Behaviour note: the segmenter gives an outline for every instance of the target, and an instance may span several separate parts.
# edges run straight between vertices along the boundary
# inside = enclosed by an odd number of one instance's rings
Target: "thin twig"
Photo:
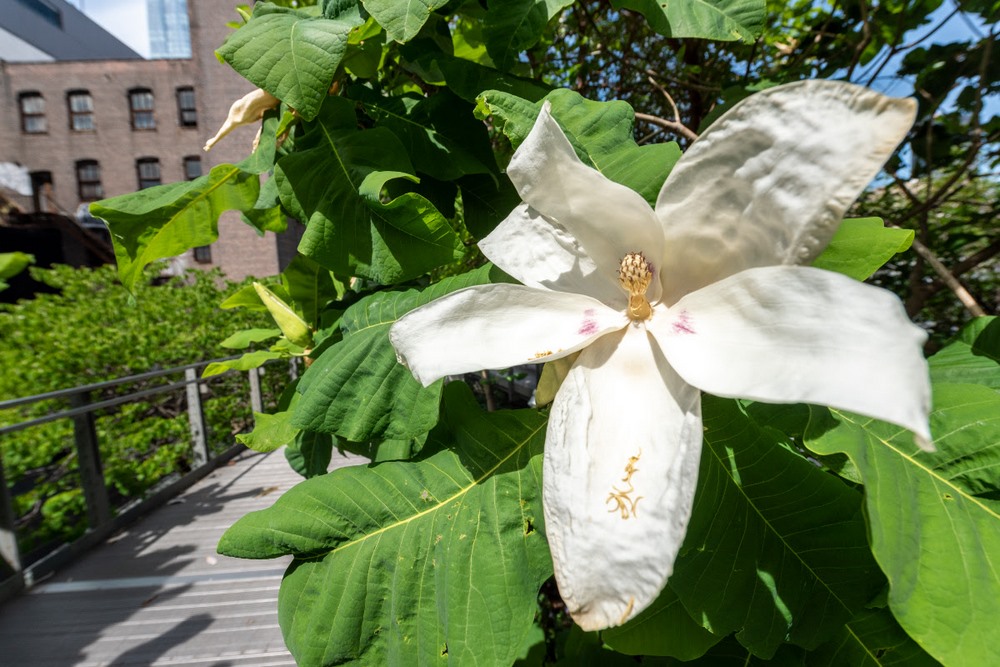
[[[651,115],[637,112],[635,115],[636,120],[640,120],[671,130],[693,142],[698,138],[697,134],[679,122],[672,121]]]

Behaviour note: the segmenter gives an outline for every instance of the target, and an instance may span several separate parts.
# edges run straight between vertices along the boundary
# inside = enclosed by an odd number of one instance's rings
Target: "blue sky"
[[[123,42],[142,55],[148,57],[149,49],[148,25],[145,0],[67,0]]]

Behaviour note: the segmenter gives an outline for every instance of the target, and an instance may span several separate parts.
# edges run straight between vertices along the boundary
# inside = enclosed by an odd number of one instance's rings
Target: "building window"
[[[36,171],[30,173],[33,195],[33,199],[34,211],[39,213],[49,211],[51,207],[53,184],[53,180],[52,173],[48,171]]]
[[[152,91],[148,89],[134,89],[129,92],[129,97],[132,126],[133,130],[146,130],[155,129],[154,106],[154,100]]]
[[[182,87],[177,89],[177,97],[179,117],[179,124],[183,127],[197,127],[197,112],[195,102],[195,93],[193,88],[189,87]]]
[[[45,101],[43,96],[37,92],[27,92],[19,94],[19,100],[21,113],[22,129],[24,133],[47,133],[47,125],[45,113]]]
[[[183,165],[185,177],[188,180],[194,180],[202,175],[201,157],[197,156],[187,156],[183,158]]]
[[[212,263],[211,246],[200,246],[193,248],[193,256],[195,261],[199,263]]]
[[[95,129],[93,110],[93,101],[89,92],[84,90],[70,91],[67,96],[70,120],[70,128],[75,131],[91,131]]]
[[[76,162],[76,170],[78,186],[78,193],[80,201],[92,201],[103,198],[103,190],[101,182],[100,166],[96,160],[81,160]]]
[[[137,167],[139,190],[162,184],[159,160],[156,158],[141,158],[136,161]]]

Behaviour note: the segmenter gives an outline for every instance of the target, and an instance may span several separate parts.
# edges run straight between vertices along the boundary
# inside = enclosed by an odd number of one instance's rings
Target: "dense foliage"
[[[219,273],[190,272],[186,277],[155,286],[146,279],[136,287],[137,304],[132,305],[113,268],[82,269],[60,266],[49,269],[31,269],[34,278],[59,291],[0,307],[0,367],[0,398],[8,399],[105,381],[227,355],[219,345],[227,330],[267,321],[255,313],[220,310],[219,303],[235,286],[224,283]],[[86,527],[83,493],[79,487],[72,420],[64,419],[6,435],[2,443],[5,474],[14,491],[22,548],[31,556],[31,551],[76,535]],[[136,498],[165,475],[191,468],[191,448],[184,390],[165,393],[97,412],[96,424],[106,479],[115,506]],[[213,451],[231,446],[233,434],[251,426],[246,377],[228,376],[210,384],[203,400]],[[65,401],[53,400],[3,412],[0,423],[11,424],[68,407]],[[176,375],[109,388],[88,396],[94,402],[177,381]]]
[[[234,343],[277,341],[239,362],[245,368],[269,357],[305,356],[310,367],[275,414],[261,420],[249,443],[263,451],[286,445],[291,464],[309,478],[264,511],[247,516],[225,534],[219,550],[252,559],[294,555],[280,591],[279,617],[287,643],[300,664],[584,664],[588,661],[654,664],[950,664],[991,664],[998,661],[1000,518],[1000,337],[996,318],[978,318],[930,359],[935,401],[931,424],[938,452],[916,452],[904,430],[842,411],[812,406],[776,406],[705,397],[704,446],[692,520],[669,583],[656,603],[624,626],[587,634],[572,626],[552,585],[540,485],[546,409],[484,411],[461,383],[421,385],[396,360],[389,327],[411,310],[461,288],[506,280],[474,248],[520,200],[502,170],[533,124],[545,99],[580,159],[652,203],[681,152],[721,112],[756,89],[812,77],[846,79],[886,87],[890,76],[912,82],[920,103],[917,124],[857,211],[885,215],[908,232],[863,220],[846,223],[815,265],[863,280],[898,252],[877,280],[900,288],[910,312],[935,334],[935,347],[996,303],[996,160],[998,121],[988,116],[996,90],[994,5],[970,1],[951,12],[974,24],[970,39],[933,43],[938,2],[792,3],[767,7],[753,0],[694,2],[519,0],[513,2],[326,0],[259,2],[218,52],[222,59],[281,103],[264,114],[259,144],[245,162],[217,166],[206,176],[93,205],[113,229],[122,280],[133,291],[144,263],[215,238],[217,214],[235,206],[257,227],[288,214],[307,224],[298,260],[266,289],[245,288],[227,302],[270,312],[278,328],[236,334]],[[364,453],[378,463],[324,474],[333,446]]]

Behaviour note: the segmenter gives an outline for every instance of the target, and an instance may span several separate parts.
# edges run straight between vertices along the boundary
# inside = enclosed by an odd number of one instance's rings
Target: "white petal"
[[[627,187],[612,181],[596,170],[581,162],[568,140],[550,113],[550,105],[546,102],[529,134],[515,152],[506,172],[525,203],[566,230],[581,246],[600,271],[616,272],[624,255],[630,252],[642,252],[658,271],[663,251],[662,231],[653,210],[641,196]],[[648,295],[651,301],[659,299],[659,285],[655,282]],[[493,260],[503,268],[507,262],[500,256]]]
[[[831,272],[805,267],[767,267],[748,270],[685,296],[663,316],[653,318],[650,327],[671,363],[686,381],[709,393],[729,397],[741,397],[773,403],[813,403],[852,411],[903,426],[929,442],[930,384],[922,349],[927,334],[910,322],[899,299],[892,293]]]
[[[916,112],[915,100],[890,98],[860,86],[834,81],[805,81],[776,87],[749,97],[718,119],[684,154],[663,185],[655,210],[664,226],[667,253],[662,273],[666,291],[665,302],[669,305],[684,294],[750,267],[784,264],[808,264],[825,248],[846,210],[877,173],[911,127]]]
[[[489,369],[499,369],[527,363],[539,363],[571,354],[604,334],[624,327],[628,321],[626,316],[587,296],[554,292],[507,284],[492,284],[467,288],[444,296],[406,314],[391,327],[389,336],[399,358],[425,386],[446,375]]]
[[[669,577],[688,525],[697,479],[702,439],[700,392],[680,379],[642,326],[629,326],[625,333],[608,335],[584,350],[558,392],[551,411],[544,454],[543,483],[545,524],[559,590],[574,620],[587,631],[624,624],[655,600]]]
[[[621,308],[627,301],[627,294],[618,283],[616,266],[599,268],[583,248],[578,240],[560,225],[544,217],[526,204],[521,204],[493,231],[478,243],[483,254],[501,269],[525,285],[591,296],[612,307]]]

